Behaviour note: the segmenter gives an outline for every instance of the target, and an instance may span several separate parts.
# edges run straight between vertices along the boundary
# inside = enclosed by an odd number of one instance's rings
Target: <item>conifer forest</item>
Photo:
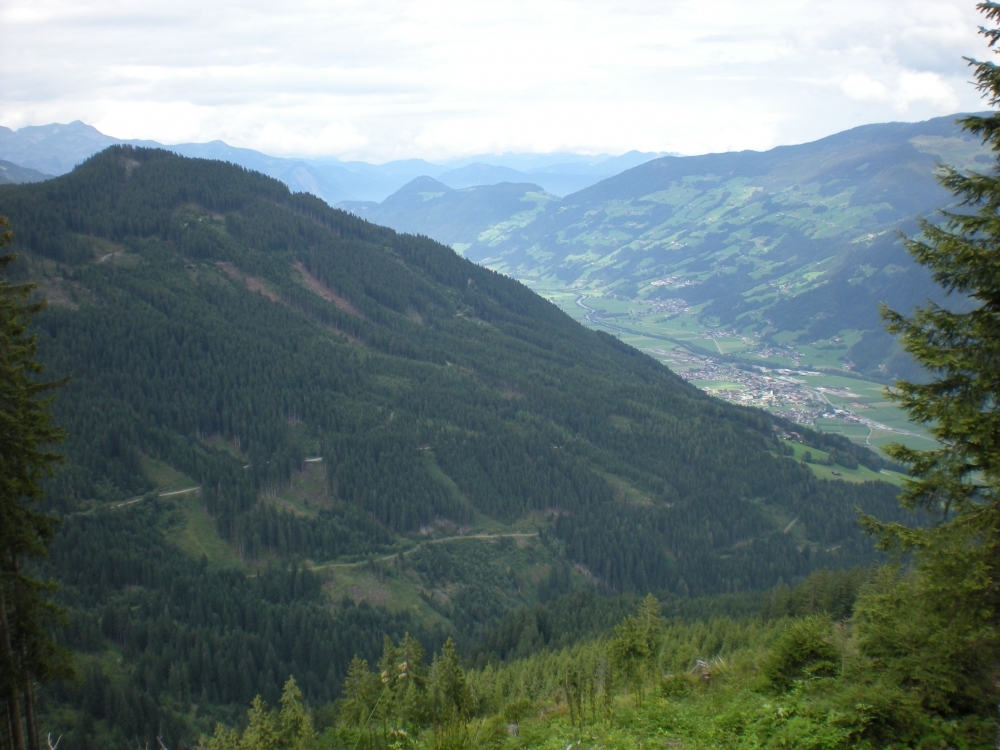
[[[1000,654],[1000,261],[1000,172],[941,168],[940,181],[956,202],[904,240],[912,260],[966,305],[881,311],[888,330],[922,369],[922,378],[895,383],[889,396],[939,441],[931,451],[896,444],[884,452],[707,395],[616,337],[586,329],[523,284],[469,261],[434,240],[382,228],[241,166],[118,144],[53,180],[0,186],[0,319],[0,749],[387,750],[391,748],[985,748],[997,745]],[[866,467],[883,482],[823,478],[797,457],[798,443],[845,470]],[[1000,114],[966,116],[963,127],[1000,154]],[[990,62],[972,62],[979,87],[993,106],[1000,101],[1000,70]],[[1000,4],[983,3],[987,40],[1000,40]]]

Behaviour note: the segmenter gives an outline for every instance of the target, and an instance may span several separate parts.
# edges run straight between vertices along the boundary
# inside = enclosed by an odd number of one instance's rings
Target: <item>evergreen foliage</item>
[[[824,482],[782,455],[769,415],[714,402],[649,358],[609,336],[587,331],[518,283],[470,263],[430,240],[381,229],[232,165],[185,159],[160,151],[115,147],[86,162],[71,174],[39,185],[0,187],[0,205],[29,229],[20,239],[25,272],[61,301],[38,318],[40,356],[55,370],[75,374],[55,410],[68,431],[67,466],[49,485],[53,506],[66,513],[96,502],[120,502],[153,490],[143,466],[150,457],[175,468],[201,485],[201,502],[221,535],[245,561],[297,555],[317,561],[389,551],[395,537],[443,518],[460,525],[480,515],[511,522],[531,513],[553,514],[551,542],[614,591],[705,593],[759,589],[805,575],[814,568],[869,562],[873,549],[856,524],[854,507],[892,518],[893,487]],[[282,493],[310,455],[322,456],[329,498],[304,517],[267,502]],[[796,518],[796,535],[782,532]]]
[[[59,621],[60,612],[46,596],[55,586],[30,574],[29,563],[46,555],[56,519],[40,511],[43,479],[50,474],[59,458],[49,447],[66,435],[52,423],[51,392],[66,381],[45,381],[38,378],[44,368],[36,359],[37,336],[28,333],[29,319],[45,305],[29,301],[32,285],[11,285],[6,278],[0,278],[0,699],[3,703],[0,724],[0,746],[18,750],[38,750],[40,739],[34,683],[72,674],[68,653],[54,643],[49,629]],[[6,218],[0,216],[0,249],[13,239]],[[0,253],[0,271],[4,271],[17,257]]]
[[[48,701],[79,712],[82,722],[56,718],[54,729],[64,734],[65,748],[124,746],[135,736],[154,744],[157,735],[170,747],[193,741],[192,730],[220,719],[230,723],[257,694],[270,704],[277,703],[289,675],[296,676],[297,690],[315,706],[336,699],[354,653],[376,659],[384,632],[400,638],[408,629],[436,648],[444,639],[437,631],[413,622],[409,616],[347,601],[330,604],[323,596],[319,576],[296,563],[264,567],[251,576],[232,570],[214,570],[182,553],[157,530],[172,501],[150,499],[128,506],[69,516],[55,534],[45,571],[62,581],[57,600],[67,608],[68,620],[61,642],[78,653],[92,655],[111,650],[122,661],[111,671],[93,656],[82,657],[82,682],[58,684],[47,692]],[[192,703],[200,707],[193,725],[189,714]]]
[[[278,711],[269,711],[265,703],[259,696],[255,698],[248,714],[248,725],[242,732],[238,730],[226,730],[220,726],[213,737],[199,743],[200,750],[304,750],[310,746],[315,737],[310,716],[302,703],[302,694],[296,686],[294,679],[290,678],[284,687]]]
[[[568,746],[637,747],[662,744],[703,748],[805,747],[816,748],[992,747],[996,727],[987,707],[975,701],[962,705],[947,698],[940,690],[971,665],[951,663],[953,653],[911,636],[916,633],[931,635],[933,628],[919,624],[920,610],[888,592],[899,593],[898,571],[887,568],[861,586],[854,615],[837,623],[827,615],[769,619],[716,617],[687,623],[660,617],[661,604],[649,596],[614,628],[561,649],[461,673],[465,714],[457,724],[452,713],[404,713],[392,695],[393,673],[383,667],[400,659],[394,643],[386,641],[379,674],[357,659],[346,686],[340,726],[326,730],[316,741],[316,748],[442,747],[561,748]],[[434,673],[422,689],[410,685],[413,706],[432,702]],[[792,589],[794,599],[808,601],[814,594]],[[806,590],[826,587],[820,580],[805,585]],[[437,665],[447,660],[447,649],[434,660]]]
[[[930,303],[916,310],[911,317],[883,308],[888,329],[898,336],[905,350],[929,372],[929,382],[898,381],[891,395],[918,422],[926,424],[942,447],[923,451],[896,444],[886,450],[909,468],[913,478],[907,481],[900,500],[906,508],[926,510],[937,522],[916,530],[899,524],[867,521],[881,535],[883,547],[916,551],[917,572],[885,587],[885,598],[910,608],[914,616],[907,621],[867,619],[878,654],[910,643],[921,656],[904,668],[907,681],[925,686],[928,705],[938,709],[963,710],[989,704],[997,694],[993,675],[1000,664],[1000,379],[1000,220],[1000,155],[992,171],[981,173],[942,167],[940,182],[955,195],[959,208],[942,211],[943,223],[921,222],[921,236],[906,240],[908,250],[946,292],[967,297],[973,304],[965,313]],[[1000,154],[1000,113],[966,117],[961,124]],[[979,87],[992,107],[1000,103],[1000,73],[994,63],[971,60]],[[1000,4],[985,1],[977,6],[995,27],[980,29],[993,48],[1000,39]],[[949,657],[924,659],[930,654]]]

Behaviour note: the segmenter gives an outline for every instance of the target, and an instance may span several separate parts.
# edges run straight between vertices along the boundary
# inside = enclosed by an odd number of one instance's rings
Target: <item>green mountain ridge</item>
[[[494,185],[481,185],[459,189],[453,189],[435,179],[425,176],[416,178],[381,203],[342,203],[337,206],[375,223],[392,227],[397,231],[428,236],[444,244],[463,247],[463,241],[481,234],[484,228],[513,225],[525,225],[534,220],[548,202],[557,199],[535,184],[505,182]]]
[[[662,158],[642,164],[559,200],[515,205],[504,218],[488,224],[484,207],[450,204],[453,215],[445,232],[427,218],[429,206],[410,203],[391,212],[371,207],[366,212],[392,226],[413,227],[453,246],[467,258],[514,277],[553,290],[572,290],[648,303],[681,299],[710,328],[750,331],[773,343],[811,343],[853,330],[862,334],[843,358],[859,371],[882,380],[915,374],[911,363],[884,333],[877,315],[879,301],[906,312],[927,298],[942,298],[929,276],[914,265],[898,242],[897,232],[914,233],[916,216],[930,215],[951,199],[933,178],[939,162],[965,169],[985,168],[990,162],[983,145],[960,130],[953,116],[917,123],[889,123],[861,127],[806,144],[767,150]],[[481,201],[494,200],[488,192],[476,195]]]
[[[964,170],[988,165],[987,151],[948,117],[915,124],[894,123],[861,127],[811,143],[753,152],[659,159],[570,196],[523,230],[494,241],[476,243],[466,250],[466,256],[520,278],[555,278],[564,286],[648,300],[682,297],[689,305],[702,306],[700,316],[720,327],[749,328],[768,335],[794,331],[794,341],[813,342],[853,328],[866,334],[845,356],[866,371],[886,375],[913,375],[912,368],[884,333],[877,315],[879,301],[907,312],[928,297],[941,297],[929,277],[911,262],[898,241],[896,231],[913,232],[915,216],[928,215],[951,200],[933,178],[938,163],[946,162]]]
[[[33,169],[26,168],[5,160],[0,160],[0,184],[15,184],[33,182],[39,182],[51,178],[51,176]]]
[[[757,590],[803,577],[816,568],[868,563],[875,553],[856,521],[856,509],[898,518],[893,485],[819,480],[777,437],[791,426],[762,412],[718,403],[614,337],[587,330],[517,282],[465,260],[443,245],[376,226],[237,166],[116,145],[62,177],[37,184],[0,187],[0,209],[15,230],[15,278],[35,281],[51,306],[36,319],[41,357],[50,375],[73,374],[55,402],[56,421],[67,429],[66,466],[46,485],[51,507],[64,518],[48,569],[62,584],[61,601],[71,609],[66,644],[84,655],[85,686],[54,693],[49,705],[104,721],[102,731],[126,738],[169,723],[174,741],[192,731],[184,706],[200,704],[199,721],[233,716],[258,692],[273,703],[286,676],[294,673],[311,701],[335,698],[354,652],[374,660],[380,631],[399,638],[408,629],[432,645],[448,632],[468,644],[505,613],[577,587],[679,596]],[[879,469],[880,459],[844,440],[803,431],[806,442]],[[268,606],[254,604],[267,576],[292,576]]]

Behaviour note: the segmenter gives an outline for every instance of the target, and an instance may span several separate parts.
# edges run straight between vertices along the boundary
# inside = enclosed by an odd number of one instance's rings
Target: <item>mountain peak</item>
[[[440,194],[451,192],[452,188],[445,184],[429,176],[423,175],[415,178],[407,183],[386,200],[387,203],[395,198],[407,197],[421,193],[431,193]]]

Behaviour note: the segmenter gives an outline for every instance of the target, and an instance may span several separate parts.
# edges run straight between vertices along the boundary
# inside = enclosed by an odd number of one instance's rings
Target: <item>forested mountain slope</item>
[[[372,632],[417,631],[432,643],[442,629],[467,637],[517,603],[571,587],[583,571],[596,585],[623,592],[653,590],[682,596],[763,588],[825,566],[870,561],[873,549],[854,519],[858,506],[885,518],[896,512],[892,485],[818,481],[808,468],[785,456],[772,416],[715,402],[643,354],[581,326],[515,281],[463,259],[439,243],[377,227],[239,167],[128,147],[112,147],[62,177],[39,184],[0,186],[0,209],[16,232],[17,276],[37,281],[51,306],[36,319],[41,357],[50,375],[73,374],[55,402],[56,421],[67,429],[66,465],[47,486],[52,508],[64,516],[50,566],[72,611],[67,645],[94,654],[108,647],[119,658],[89,663],[94,688],[55,696],[127,736],[173,721],[175,739],[186,732],[185,707],[194,701],[209,711],[235,710],[259,691],[272,700],[290,670],[313,701],[332,698],[354,652],[372,654]],[[336,599],[322,584],[339,565],[368,558],[372,574],[420,584],[435,618]],[[413,545],[434,523],[460,529],[540,531],[530,547],[489,543],[452,555],[444,545]],[[197,484],[201,494],[155,498],[167,475]],[[841,439],[825,438],[845,461],[879,461]],[[260,566],[285,561],[270,573],[298,583],[270,588]],[[273,603],[253,609],[263,585]]]
[[[57,303],[38,321],[44,356],[52,373],[72,372],[75,378],[58,405],[58,416],[72,435],[67,450],[70,465],[52,486],[56,501],[117,500],[149,489],[138,456],[147,453],[206,483],[205,504],[232,538],[250,544],[239,523],[265,487],[287,483],[307,453],[324,456],[331,495],[371,514],[388,529],[405,533],[440,517],[466,522],[477,514],[510,521],[532,511],[556,511],[565,541],[595,530],[580,526],[582,517],[630,519],[645,527],[638,536],[652,545],[643,563],[592,557],[602,545],[582,545],[575,558],[622,588],[672,585],[687,565],[670,560],[671,537],[700,535],[705,555],[737,578],[713,579],[701,564],[691,572],[707,588],[746,586],[746,565],[727,563],[717,552],[743,541],[739,555],[754,560],[761,545],[786,549],[792,574],[801,566],[798,540],[768,539],[768,530],[798,517],[819,544],[851,543],[853,504],[872,491],[819,483],[793,462],[777,456],[769,417],[716,404],[645,357],[610,338],[588,332],[517,283],[467,262],[436,243],[380,229],[239,168],[143,150],[112,149],[65,178],[35,186],[6,187],[0,198],[26,252],[24,269],[45,276],[42,289]],[[235,443],[250,465],[206,443],[213,435]],[[325,560],[337,549],[289,549]],[[788,520],[770,518],[780,507]]]

